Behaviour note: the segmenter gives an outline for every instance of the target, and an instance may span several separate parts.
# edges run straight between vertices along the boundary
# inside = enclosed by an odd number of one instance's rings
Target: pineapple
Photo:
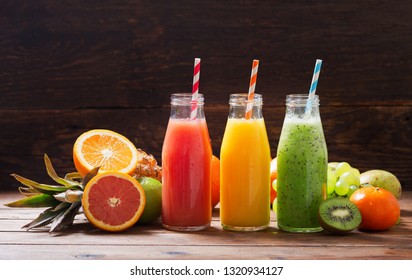
[[[34,220],[22,227],[28,230],[44,227],[50,225],[50,232],[55,232],[60,231],[68,226],[72,225],[77,214],[81,213],[81,202],[84,188],[87,184],[99,171],[99,167],[93,168],[84,178],[77,172],[67,173],[64,178],[58,176],[49,158],[45,153],[44,158],[45,165],[48,174],[58,185],[41,184],[16,174],[11,174],[15,179],[21,183],[24,187],[19,187],[19,192],[25,196],[25,198],[7,204],[4,206],[13,207],[49,207]],[[153,156],[138,148],[139,158],[134,175],[135,178],[146,177],[151,177],[160,181],[162,176],[161,167],[157,165],[157,162]]]
[[[6,204],[9,207],[49,207],[43,212],[33,221],[23,226],[27,230],[44,227],[51,224],[49,232],[61,231],[67,226],[72,225],[75,217],[80,212],[81,206],[81,200],[84,187],[90,179],[94,177],[98,172],[99,168],[95,168],[83,178],[77,172],[69,173],[63,178],[59,177],[55,171],[48,156],[45,153],[44,158],[45,165],[48,174],[58,185],[41,184],[16,174],[10,174],[25,187],[19,187],[19,192],[25,196],[25,198]]]
[[[161,167],[157,165],[157,162],[153,155],[147,153],[140,149],[138,149],[138,162],[134,175],[136,178],[143,177],[150,177],[155,179],[161,182],[162,180],[162,171]]]

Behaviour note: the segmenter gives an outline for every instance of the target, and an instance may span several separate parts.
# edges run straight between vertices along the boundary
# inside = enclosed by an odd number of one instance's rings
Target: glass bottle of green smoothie
[[[320,202],[326,198],[327,168],[328,161],[326,144],[319,111],[319,98],[315,94],[312,104],[312,110],[305,111],[308,95],[303,95],[293,94],[286,97],[286,112],[277,151],[277,166],[278,170],[277,185],[277,221],[279,229],[291,232],[315,232],[323,230],[318,221],[318,210]]]

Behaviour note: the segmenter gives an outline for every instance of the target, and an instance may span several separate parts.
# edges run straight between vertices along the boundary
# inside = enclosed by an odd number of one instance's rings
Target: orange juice
[[[271,159],[269,143],[263,117],[261,116],[261,112],[250,119],[241,118],[242,115],[234,113],[231,111],[226,126],[221,148],[220,159],[221,166],[220,170],[221,178],[220,216],[223,229],[238,231],[253,231],[267,228],[270,220],[270,163]],[[260,106],[254,106],[254,110],[258,110]],[[256,97],[261,99],[261,95],[255,95]],[[243,109],[235,108],[234,111]]]

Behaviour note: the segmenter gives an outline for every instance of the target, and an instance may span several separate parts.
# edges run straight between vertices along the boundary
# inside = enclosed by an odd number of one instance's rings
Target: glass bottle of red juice
[[[212,210],[211,205],[211,175],[212,149],[208,130],[204,112],[204,99],[202,94],[199,94],[196,116],[191,118],[192,105],[191,101],[192,95],[190,94],[180,93],[182,94],[172,94],[171,99],[171,111],[162,150],[162,220],[163,226],[167,229],[179,231],[196,231],[205,229],[210,226]]]

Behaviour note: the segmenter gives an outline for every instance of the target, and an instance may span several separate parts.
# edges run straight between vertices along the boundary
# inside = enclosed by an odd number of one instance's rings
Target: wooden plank
[[[84,216],[80,215],[73,226],[60,234],[48,235],[47,228],[28,232],[20,228],[28,222],[27,215],[29,211],[33,218],[40,212],[29,209],[11,209],[3,208],[0,213],[0,244],[64,244],[73,242],[77,244],[115,244],[119,245],[125,243],[132,244],[185,245],[210,244],[231,244],[236,246],[240,244],[273,245],[298,245],[310,244],[319,246],[323,244],[333,243],[337,236],[326,233],[310,234],[296,234],[279,231],[272,212],[270,229],[261,232],[241,233],[225,231],[221,228],[218,209],[214,209],[211,228],[205,231],[184,234],[163,229],[159,221],[151,225],[138,225],[123,233],[108,233],[95,229],[88,223]],[[410,244],[412,247],[412,214],[411,207],[412,192],[407,192],[401,200],[402,218],[400,224],[387,231],[370,233],[361,231],[356,231],[346,236],[339,237],[339,244],[355,246],[369,246],[385,240],[385,245]],[[25,216],[14,212],[20,213],[26,212]]]
[[[213,211],[212,227],[202,232],[184,233],[170,231],[163,229],[159,221],[150,225],[136,226],[123,233],[108,233],[95,229],[80,215],[75,222],[74,226],[58,234],[50,234],[45,230],[26,231],[20,228],[30,219],[36,216],[37,209],[11,209],[4,206],[0,206],[0,259],[234,259],[388,259],[410,259],[412,255],[412,206],[412,192],[405,192],[401,200],[402,216],[401,223],[387,231],[379,232],[369,232],[355,231],[348,235],[338,236],[326,233],[304,234],[296,234],[279,231],[276,226],[275,217],[272,212],[271,226],[267,231],[244,233],[224,231],[220,225],[218,208]],[[16,197],[16,193],[5,193],[0,199],[1,204]]]
[[[222,244],[232,243],[256,242],[256,244],[286,241],[293,236],[293,242],[304,242],[310,240],[315,243],[323,243],[328,240],[337,237],[328,233],[314,234],[295,234],[279,231],[274,218],[272,218],[270,228],[262,232],[244,233],[231,232],[222,230],[218,216],[213,219],[210,229],[204,231],[186,234],[164,230],[161,225],[160,221],[151,225],[137,225],[126,232],[110,234],[96,229],[88,223],[84,217],[80,216],[75,222],[74,226],[61,233],[51,234],[57,237],[55,241],[48,233],[48,228],[30,231],[20,228],[29,221],[16,219],[5,221],[0,219],[0,234],[3,238],[0,239],[3,244],[13,240],[29,244],[33,242],[47,243],[60,242],[60,235],[64,237],[63,242],[76,240],[81,244],[92,242],[98,243],[102,240],[106,242],[105,238],[109,236],[116,236],[116,240],[108,242],[118,244],[131,236],[139,236],[144,237],[147,233],[147,240],[136,240],[136,242],[156,242],[156,238],[153,239],[153,234],[165,237],[165,244],[169,244],[168,238],[178,238],[183,237],[182,241],[175,244],[190,244],[205,240],[205,244],[224,243]],[[387,231],[370,233],[371,232],[356,231],[349,235],[341,237],[341,242],[352,242],[358,238],[365,239],[366,243],[376,241],[375,239],[385,238],[390,242],[396,243],[401,242],[397,239],[408,239],[412,241],[412,235],[408,234],[412,229],[411,216],[408,210],[403,209],[403,214],[401,223]],[[248,242],[250,236],[259,236],[260,241],[254,241],[252,237]],[[84,233],[89,233],[95,237],[91,241]],[[37,235],[35,241],[29,240],[31,234]],[[7,236],[9,232],[14,232],[15,234]]]
[[[115,246],[101,245],[97,246],[61,244],[57,246],[53,245],[31,245],[29,251],[27,246],[23,245],[2,245],[0,252],[0,260],[34,260],[38,259],[45,260],[132,260],[188,260],[192,259],[199,260],[223,260],[227,259],[246,260],[329,260],[410,260],[412,253],[412,248],[400,245],[395,247],[373,246],[369,247],[365,250],[361,248],[353,248],[349,246],[338,246],[333,244],[325,246],[278,246],[240,245],[235,247],[222,245],[214,245],[202,246],[198,245],[188,246],[159,246],[155,245],[145,246],[133,245]]]
[[[222,2],[214,1],[194,4],[187,0],[176,3],[155,3],[144,1],[104,1],[98,6],[83,2],[70,5],[49,0],[16,2],[6,0],[1,11],[0,51],[2,55],[0,67],[0,108],[45,108],[138,107],[142,104],[155,105],[168,99],[163,93],[190,91],[193,58],[197,55],[203,57],[201,89],[218,104],[227,99],[221,94],[246,90],[250,73],[250,60],[258,56],[262,61],[259,71],[258,91],[268,95],[270,99],[277,100],[288,92],[307,92],[315,57],[320,56],[325,60],[319,93],[328,104],[411,105],[410,53],[412,24],[410,19],[411,1],[403,0],[392,6],[390,2],[369,0],[347,3],[333,2],[320,5],[302,0],[282,3],[267,1],[257,4],[252,0],[243,1],[241,6],[234,0]]]
[[[193,233],[183,233],[167,231],[159,227],[136,226],[126,232],[111,234],[95,229],[88,223],[82,223],[59,234],[49,234],[47,230],[32,231],[28,232],[13,228],[0,232],[0,246],[14,244],[31,246],[36,245],[81,245],[100,246],[104,245],[121,246],[129,245],[144,246],[154,245],[159,246],[225,246],[284,246],[288,247],[299,246],[317,247],[337,245],[357,249],[379,246],[386,247],[404,247],[412,250],[411,224],[407,225],[402,224],[388,231],[372,233],[357,231],[345,236],[338,236],[326,233],[310,234],[294,234],[280,231],[274,226],[265,231],[254,233],[240,233],[223,231],[218,223],[214,223],[211,228],[205,231]]]

